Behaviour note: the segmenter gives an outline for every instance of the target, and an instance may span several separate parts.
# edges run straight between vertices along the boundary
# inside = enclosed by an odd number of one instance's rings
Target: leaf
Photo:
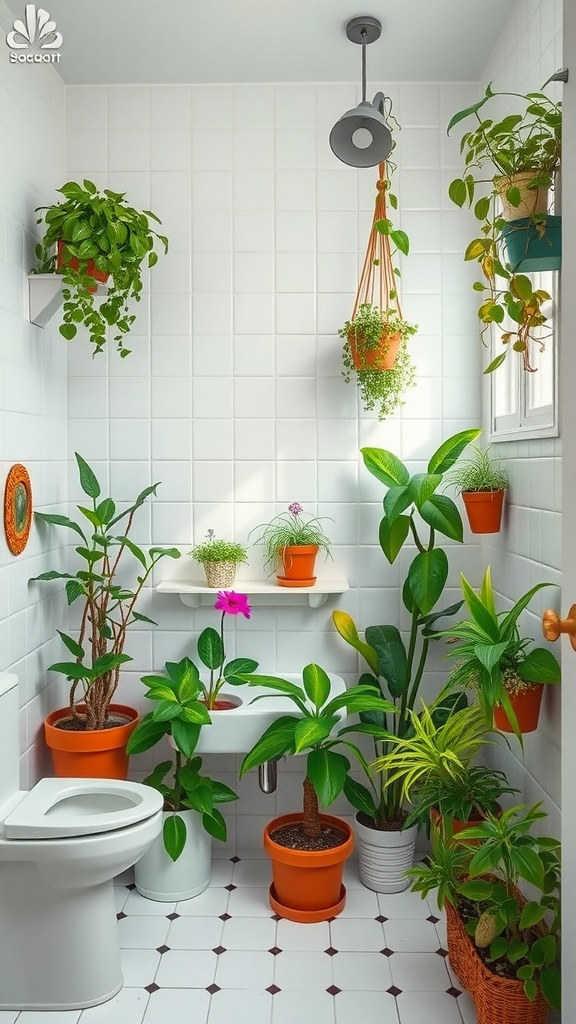
[[[491,897],[493,888],[492,883],[479,879],[465,882],[458,886],[458,892],[474,902],[480,902],[487,900]]]
[[[239,796],[229,787],[219,781],[213,780],[212,785],[214,801],[220,803],[237,801]]]
[[[146,716],[137,726],[130,736],[126,748],[127,754],[137,754],[145,751],[156,745],[164,735],[168,733],[170,727],[165,723],[152,720],[151,716]]]
[[[465,251],[464,258],[465,261],[477,260],[484,256],[488,249],[490,242],[485,239],[474,239],[467,247]]]
[[[407,671],[407,658],[406,649],[399,631],[395,626],[387,625],[367,627],[366,638],[375,651],[377,656],[378,673],[385,679],[391,696],[395,699],[399,697],[406,691],[409,684],[409,677]]]
[[[56,514],[35,512],[34,514],[35,518],[52,525],[58,525],[67,527],[77,533],[87,545],[87,539],[83,531],[76,523],[65,516]],[[34,579],[57,578],[53,576],[48,577],[46,574],[42,574]]]
[[[490,208],[490,197],[485,196],[479,199],[475,205],[474,209],[474,213],[477,219],[481,221],[487,218]]]
[[[545,648],[535,648],[528,653],[524,661],[517,666],[518,673],[523,680],[538,683],[557,683],[561,681],[561,672],[559,664],[552,652]]]
[[[227,827],[225,819],[221,813],[217,808],[213,808],[210,814],[206,813],[203,814],[203,826],[208,834],[219,841],[225,842],[227,837]]]
[[[502,364],[506,357],[507,351],[501,353],[493,360],[490,363],[483,372],[486,376],[487,375],[493,372]]]
[[[539,984],[543,995],[551,1007],[559,1013],[561,1009],[561,978],[559,969],[554,966],[547,966],[542,969],[539,976]]]
[[[383,501],[383,505],[386,517],[391,525],[396,519],[412,502],[409,486],[393,486],[388,489]]]
[[[330,680],[326,672],[319,666],[315,664],[311,664],[304,667],[303,672],[303,683],[305,692],[314,705],[317,711],[326,703],[330,694],[331,687]]]
[[[240,778],[252,768],[256,767],[265,762],[294,752],[294,738],[296,726],[303,720],[290,716],[282,716],[273,722],[243,759],[240,770]]]
[[[294,732],[294,753],[299,753],[320,743],[329,735],[337,720],[328,718],[306,718],[299,721]]]
[[[77,333],[77,329],[75,325],[71,323],[64,323],[59,326],[59,331],[64,338],[69,341],[73,340]]]
[[[322,806],[327,807],[338,797],[343,790],[350,764],[347,758],[343,755],[331,750],[312,750],[307,756],[307,774]]]
[[[79,471],[80,484],[85,494],[94,499],[98,498],[101,492],[100,486],[94,473],[82,457],[76,452],[75,456]]]
[[[378,673],[378,667],[377,656],[373,649],[366,643],[360,640],[355,624],[350,615],[346,612],[339,610],[335,610],[332,615],[332,620],[336,629],[340,635],[346,642],[360,653],[374,673]]]
[[[223,671],[224,676],[228,682],[235,685],[245,683],[244,679],[240,678],[240,674],[247,674],[255,672],[258,667],[258,663],[252,659],[241,657],[232,660],[225,665]]]
[[[185,821],[177,814],[171,814],[165,819],[163,827],[163,838],[165,849],[169,856],[174,863],[180,856],[185,846],[187,833]]]
[[[410,516],[399,515],[391,525],[389,520],[386,516],[382,518],[379,528],[379,540],[382,551],[390,564],[393,564],[402,548],[410,530]]]
[[[345,782],[343,791],[346,798],[356,810],[363,812],[373,819],[377,817],[377,808],[373,796],[369,790],[363,785],[347,775]]]
[[[542,921],[546,914],[546,908],[536,901],[528,901],[522,910],[519,922],[519,927],[521,931],[533,927],[541,921]]]
[[[115,539],[132,553],[143,566],[145,570],[148,568],[146,558],[141,549],[126,536],[117,536]]]
[[[424,615],[430,613],[442,593],[448,576],[448,559],[443,549],[436,548],[431,550],[420,552],[416,555],[408,570],[408,582],[412,596],[418,608]]]
[[[480,100],[468,107],[456,113],[451,119],[447,128],[447,134],[449,134],[452,128],[461,121],[469,116],[478,112],[485,104],[492,94],[489,83],[485,96]]]
[[[444,495],[433,494],[419,509],[420,515],[427,524],[437,531],[455,541],[462,542],[463,538],[463,525],[460,513],[456,505],[452,499]]]
[[[173,739],[177,747],[187,759],[190,759],[196,747],[200,734],[201,726],[197,724],[185,722],[176,718],[171,724],[171,731]]]
[[[390,236],[393,242],[396,246],[398,250],[407,256],[409,252],[410,245],[408,236],[403,230],[396,229],[391,232]]]
[[[198,654],[203,664],[208,668],[212,670],[219,668],[222,664],[224,660],[224,647],[219,633],[212,627],[206,627],[201,633],[198,638],[197,644]]]
[[[442,475],[448,471],[455,463],[467,446],[478,438],[482,432],[481,428],[471,428],[466,430],[459,432],[446,440],[436,451],[431,457],[427,468],[428,474],[438,474]]]
[[[397,485],[401,486],[408,485],[410,478],[409,471],[404,465],[392,452],[377,448],[365,447],[361,451],[365,465],[369,472],[388,487]]]
[[[433,495],[439,485],[442,481],[442,476],[439,474],[415,474],[411,479],[408,490],[412,501],[418,509]]]
[[[67,601],[68,605],[70,605],[77,599],[85,594],[85,590],[83,585],[80,581],[74,580],[69,580],[65,586]]]
[[[61,631],[57,630],[63,642],[72,655],[77,658],[83,658],[85,652],[81,645],[75,640]]]
[[[449,184],[448,193],[449,197],[458,207],[462,208],[466,202],[467,198],[467,188],[463,179],[455,179]]]
[[[91,669],[87,666],[76,663],[54,663],[48,667],[48,671],[54,671],[66,675],[67,678],[72,679],[91,679],[93,674]]]

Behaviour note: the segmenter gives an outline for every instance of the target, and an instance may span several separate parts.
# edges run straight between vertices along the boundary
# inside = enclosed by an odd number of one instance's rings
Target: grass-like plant
[[[249,535],[259,531],[254,543],[264,545],[266,557],[265,565],[275,567],[280,561],[280,553],[285,547],[315,545],[324,552],[327,557],[330,553],[330,546],[331,542],[324,532],[320,524],[321,518],[312,516],[304,512],[303,506],[298,502],[293,502],[288,506],[288,510],[276,516],[268,523],[255,527]]]
[[[506,470],[500,461],[491,457],[490,448],[483,449],[475,445],[470,445],[471,458],[461,459],[452,469],[446,478],[446,482],[452,484],[457,489],[458,493],[506,490],[508,483],[508,478]]]
[[[239,543],[217,539],[213,530],[209,529],[207,533],[207,539],[194,547],[188,554],[197,562],[203,564],[209,563],[230,562],[238,564],[247,562],[247,549]]]

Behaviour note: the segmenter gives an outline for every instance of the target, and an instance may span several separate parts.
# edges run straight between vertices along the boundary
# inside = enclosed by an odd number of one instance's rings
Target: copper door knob
[[[555,641],[559,638],[561,634],[568,634],[572,648],[576,651],[576,605],[572,605],[569,611],[567,618],[561,619],[551,608],[543,612],[542,620],[543,634],[546,640],[551,641]]]

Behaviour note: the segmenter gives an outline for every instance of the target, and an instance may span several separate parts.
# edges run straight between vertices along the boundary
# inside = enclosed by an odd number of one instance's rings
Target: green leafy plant
[[[217,539],[213,530],[209,529],[207,533],[207,539],[194,547],[189,554],[197,562],[203,564],[207,563],[232,562],[238,564],[247,562],[247,549],[239,543]]]
[[[417,327],[402,319],[395,310],[381,311],[379,307],[367,303],[361,305],[352,321],[347,321],[339,331],[340,336],[345,338],[342,355],[344,380],[349,384],[355,377],[365,411],[377,410],[378,419],[382,420],[393,413],[398,406],[404,404],[407,390],[415,384],[415,368],[406,344],[407,338],[416,333]],[[402,339],[393,368],[385,370],[369,369],[356,369],[350,345],[350,337],[361,341],[363,348],[369,351],[377,347],[383,335],[388,336],[399,333]]]
[[[520,637],[518,619],[536,593],[545,587],[556,584],[538,583],[524,594],[509,611],[497,613],[489,566],[485,573],[480,590],[476,593],[466,578],[461,574],[462,592],[470,617],[437,634],[455,643],[446,656],[458,659],[458,664],[448,680],[447,689],[463,686],[473,687],[477,692],[479,702],[488,722],[492,722],[494,705],[502,705],[517,736],[521,740],[517,719],[510,701],[510,694],[536,683],[559,683],[561,678],[560,665],[549,649],[536,647],[529,648],[533,640]]]
[[[288,697],[300,712],[299,716],[282,715],[270,726],[243,759],[240,776],[267,761],[307,751],[303,804],[304,816],[302,828],[307,837],[317,837],[322,829],[318,806],[328,807],[344,789],[350,767],[348,758],[333,748],[340,745],[352,746],[344,737],[355,727],[338,727],[340,723],[338,712],[344,708],[348,713],[374,711],[393,712],[392,705],[371,687],[359,684],[330,699],[331,684],[328,674],[317,664],[309,664],[302,671],[303,686],[274,676],[241,674],[243,681],[251,685],[262,687]]]
[[[123,343],[136,317],[130,312],[129,301],[141,299],[143,267],[154,267],[159,259],[154,247],[157,240],[167,253],[168,239],[154,231],[150,224],[150,219],[160,225],[160,219],[150,211],[140,212],[127,204],[124,194],[105,189],[101,193],[93,182],[84,178],[83,185],[70,181],[57,190],[64,196],[64,201],[51,206],[37,208],[44,213],[37,223],[46,222],[45,236],[35,249],[39,264],[37,273],[51,273],[57,269],[56,245],[62,243],[63,317],[60,332],[68,341],[74,338],[81,323],[88,329],[95,354],[104,351],[109,326],[114,328],[118,351],[123,358],[130,353]],[[110,275],[107,298],[97,306],[94,301],[94,279],[88,273],[90,261],[98,271]]]
[[[440,909],[448,901],[462,914],[464,906],[462,898],[475,909],[467,916],[466,929],[473,938],[488,967],[496,970],[505,961],[512,965],[528,1000],[534,1000],[539,991],[553,1009],[560,1011],[560,843],[556,838],[534,835],[533,826],[546,816],[536,804],[532,809],[520,804],[503,812],[500,817],[491,816],[461,832],[458,839],[475,841],[475,846],[449,842],[437,829],[433,835],[432,855],[426,863],[413,868],[408,872],[414,879],[412,889],[426,895],[436,888]],[[536,897],[525,902],[520,896],[517,886],[521,880],[536,888]]]
[[[486,293],[478,310],[479,319],[483,325],[482,336],[493,325],[503,325],[501,339],[506,348],[488,366],[484,373],[490,373],[502,363],[510,349],[520,353],[526,370],[533,370],[532,347],[543,350],[548,331],[544,307],[551,297],[545,290],[534,288],[529,276],[517,272],[508,260],[502,233],[506,223],[500,207],[502,196],[512,208],[519,208],[524,199],[516,176],[524,174],[526,179],[523,185],[536,210],[537,190],[551,187],[560,164],[562,121],[561,103],[552,103],[543,93],[520,94],[493,92],[489,84],[484,97],[476,103],[456,113],[448,124],[448,131],[470,116],[476,118],[476,128],[462,135],[461,146],[465,167],[463,176],[452,180],[448,194],[456,206],[470,206],[480,224],[480,234],[469,243],[464,259],[478,262],[484,278],[473,285],[475,290]],[[521,101],[522,112],[509,114],[497,122],[484,117],[483,107],[497,97],[511,97]],[[541,238],[546,233],[546,213],[530,212],[530,219]],[[485,169],[488,163],[495,172],[492,177]]]
[[[274,517],[269,523],[255,527],[251,532],[250,536],[258,530],[258,534],[254,541],[255,544],[263,544],[266,556],[265,566],[275,567],[280,561],[280,553],[284,547],[314,545],[324,551],[326,557],[330,554],[330,541],[320,525],[321,519],[305,513],[302,505],[296,501],[288,505],[288,510]]]
[[[505,490],[508,484],[507,472],[500,461],[492,457],[490,453],[490,447],[483,449],[478,446],[470,446],[471,457],[467,459],[461,459],[446,476],[446,482],[456,487],[458,493],[465,492],[475,492]]]
[[[174,862],[179,858],[185,846],[187,835],[186,821],[177,813],[191,808],[201,814],[204,828],[214,838],[225,842],[227,835],[226,821],[216,805],[238,799],[237,794],[224,784],[201,774],[202,758],[194,754],[202,727],[212,724],[205,700],[205,692],[194,664],[187,657],[176,663],[165,663],[166,675],[149,675],[142,677],[142,682],[149,687],[145,697],[155,703],[154,709],[143,718],[130,737],[127,746],[127,754],[138,754],[150,749],[166,736],[170,737],[174,750],[174,760],[162,762],[143,781],[159,791],[164,796],[165,810],[172,812],[165,820],[163,828],[164,847]]]
[[[339,331],[339,335],[348,341],[351,335],[357,340],[361,340],[363,347],[369,350],[377,348],[383,335],[401,334],[403,341],[417,332],[417,328],[401,318],[397,311],[392,309],[383,312],[378,306],[363,302],[359,307],[355,315],[351,321],[347,321]]]
[[[386,713],[363,714],[357,730],[373,737],[376,758],[386,752],[390,734],[402,738],[410,727],[410,713],[414,708],[428,657],[430,641],[435,634],[434,625],[442,616],[455,615],[462,603],[440,610],[435,610],[442,596],[448,575],[448,558],[445,550],[437,545],[438,533],[456,542],[463,542],[463,526],[459,511],[452,499],[437,493],[446,473],[451,469],[469,443],[479,437],[480,429],[468,429],[448,438],[430,458],[426,472],[411,475],[408,469],[391,451],[375,448],[361,449],[365,466],[387,489],[383,502],[384,513],[379,530],[380,546],[388,562],[393,564],[410,538],[417,550],[410,563],[402,588],[403,603],[410,616],[409,640],[406,646],[396,625],[368,626],[362,640],[349,613],[337,610],[333,614],[334,625],[344,640],[362,656],[370,671],[361,676],[360,683],[371,686],[394,704],[395,714],[388,718]],[[388,785],[385,771],[374,780],[367,760],[358,751],[356,756],[367,777],[368,787],[349,779],[346,784],[346,796],[357,810],[367,815],[375,828],[385,828],[388,822],[402,823],[406,816],[402,806],[402,784],[398,781]],[[447,702],[442,713],[449,714],[451,702]]]
[[[135,514],[151,494],[156,495],[157,483],[142,491],[131,506],[120,512],[111,497],[101,498],[101,487],[92,469],[79,454],[75,453],[81,489],[91,500],[91,507],[76,506],[82,518],[77,522],[64,515],[34,512],[37,521],[71,530],[82,541],[75,549],[82,566],[73,573],[50,570],[32,579],[39,581],[64,580],[68,604],[82,603],[78,639],[57,631],[75,661],[50,665],[49,670],[63,674],[71,683],[69,699],[71,716],[86,730],[103,729],[109,717],[109,706],[118,686],[121,666],[133,659],[123,652],[129,627],[136,622],[155,624],[151,619],[135,610],[136,603],[155,566],[163,557],[180,558],[180,552],[175,548],[152,547],[147,551],[136,545],[130,536]],[[132,587],[126,582],[128,565],[131,558],[136,579]],[[86,711],[80,711],[77,706],[79,698]]]

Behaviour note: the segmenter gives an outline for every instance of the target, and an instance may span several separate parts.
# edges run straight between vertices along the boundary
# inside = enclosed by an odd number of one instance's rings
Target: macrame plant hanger
[[[366,304],[378,306],[385,322],[389,313],[395,313],[402,320],[402,312],[398,286],[398,278],[395,272],[391,254],[390,235],[392,228],[387,216],[386,191],[388,186],[386,165],[383,161],[379,166],[379,177],[376,185],[377,193],[371,230],[352,315],[352,322],[360,306]],[[383,332],[380,346],[371,349],[363,348],[360,337],[356,338],[352,330],[348,339],[355,368],[377,370],[392,369],[401,343],[400,332]]]

